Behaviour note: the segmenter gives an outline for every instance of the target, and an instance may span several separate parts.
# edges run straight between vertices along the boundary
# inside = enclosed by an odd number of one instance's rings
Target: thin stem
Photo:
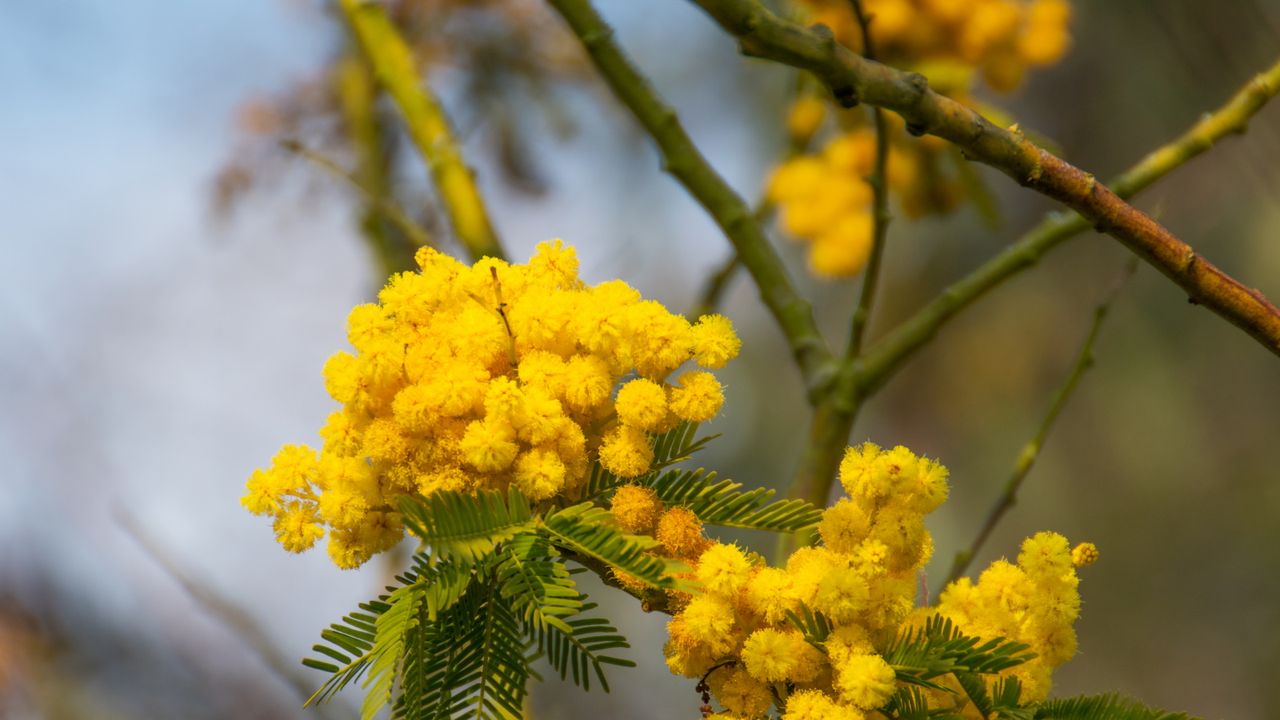
[[[443,107],[420,76],[410,48],[379,5],[358,0],[339,0],[339,6],[366,59],[380,83],[392,98],[404,117],[411,139],[423,157],[455,234],[474,260],[483,257],[506,258],[490,220],[485,204],[471,171],[466,164]]]
[[[416,223],[393,201],[369,188],[353,173],[344,168],[335,160],[294,140],[285,140],[280,144],[285,150],[306,160],[336,177],[345,181],[358,191],[375,211],[382,215],[408,237],[416,247],[431,245],[430,235],[422,226]]]
[[[797,293],[780,259],[747,204],[710,165],[683,129],[675,111],[663,100],[616,43],[612,31],[587,0],[547,0],[564,19],[586,49],[596,67],[617,98],[629,109],[658,146],[665,170],[676,178],[714,219],[731,243],[745,268],[752,276],[766,305],[784,333],[812,397],[824,392],[836,376],[836,363],[816,325],[811,305]]]
[[[858,392],[864,396],[874,393],[916,352],[930,341],[949,320],[988,292],[1015,275],[1035,265],[1046,252],[1089,228],[1089,222],[1077,213],[1055,213],[1016,242],[965,277],[946,288],[940,295],[870,348],[860,361],[855,380]],[[1249,119],[1280,91],[1280,61],[1242,86],[1221,108],[1205,115],[1180,137],[1150,153],[1111,183],[1111,188],[1122,198],[1130,198],[1171,172],[1209,149],[1226,136],[1245,133]]]
[[[947,585],[964,574],[975,557],[1000,521],[1016,502],[1017,494],[1036,461],[1052,427],[1086,373],[1095,363],[1094,349],[1098,336],[1112,304],[1128,280],[1136,270],[1136,259],[1130,258],[1116,284],[1094,311],[1092,324],[1066,379],[1054,394],[1048,410],[1032,438],[1023,446],[1014,468],[1001,493],[994,503],[977,535],[967,549],[957,553],[947,580]]]
[[[690,318],[695,318],[716,312],[732,279],[743,266],[735,250],[731,251],[728,256],[706,280],[698,302]],[[757,204],[754,214],[757,223],[763,226],[768,224],[776,209],[772,202],[762,198]]]
[[[888,130],[883,111],[877,107],[872,109],[876,141],[873,171],[868,181],[873,190],[872,245],[867,266],[865,270],[858,303],[852,317],[852,324],[846,356],[847,361],[856,358],[861,352],[864,338],[876,294],[889,223],[887,172],[888,152]],[[865,58],[874,59],[875,55],[869,20],[862,6],[861,0],[850,0],[861,31]]]
[[[1280,310],[1264,296],[1227,275],[1146,214],[1129,205],[1091,175],[1039,147],[1016,131],[997,127],[969,107],[932,91],[923,75],[900,71],[857,55],[835,41],[829,30],[807,29],[776,16],[756,0],[696,0],[729,33],[738,37],[742,52],[810,71],[827,85],[839,101],[848,106],[861,102],[899,112],[912,134],[932,133],[959,146],[969,158],[999,169],[1020,184],[1063,203],[1080,213],[1099,231],[1111,235],[1182,288],[1196,304],[1203,305],[1241,329],[1275,354],[1280,355]],[[1260,76],[1257,81],[1263,94],[1276,94],[1277,85]]]
[[[690,317],[695,318],[716,312],[722,302],[730,282],[741,267],[741,263],[736,253],[731,251],[715,270],[707,277],[697,303]]]

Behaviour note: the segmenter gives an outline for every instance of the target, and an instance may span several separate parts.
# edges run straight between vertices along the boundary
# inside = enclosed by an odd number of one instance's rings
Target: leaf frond
[[[670,562],[646,552],[657,544],[652,538],[627,534],[618,529],[610,512],[588,502],[584,502],[564,509],[548,512],[542,520],[542,529],[556,546],[605,562],[653,586],[663,588],[674,586]]]
[[[501,558],[495,570],[501,593],[512,602],[514,608],[524,621],[538,628],[550,624],[566,632],[572,631],[563,618],[574,615],[582,609],[581,596],[569,571],[556,555],[548,540],[538,535],[521,535],[504,544],[501,550]]]
[[[962,633],[949,618],[934,615],[927,619],[924,627],[903,629],[890,643],[884,654],[885,659],[896,671],[901,681],[923,685],[933,678],[946,673],[969,673],[986,674],[997,673],[1023,663],[1035,657],[1025,644],[1014,642],[1001,637],[985,641]]]
[[[1136,700],[1113,693],[1098,695],[1086,696],[1049,700],[1035,706],[1034,720],[1197,720],[1191,716],[1184,713],[1167,712],[1150,708]]]
[[[442,555],[459,557],[473,563],[493,552],[497,544],[533,527],[533,513],[528,499],[513,486],[508,493],[481,491],[474,493],[439,491],[423,499],[403,498],[400,504],[405,525],[421,540]]]
[[[743,492],[741,484],[728,479],[717,480],[716,473],[699,468],[695,470],[673,470],[643,477],[640,482],[650,487],[665,504],[685,507],[705,523],[728,527],[785,532],[794,532],[815,526],[821,519],[823,510],[801,499],[791,499],[769,502],[775,494],[773,489],[758,488]]]
[[[613,650],[629,648],[629,643],[607,619],[602,617],[585,617],[580,615],[564,623],[568,629],[549,624],[542,627],[529,624],[527,629],[534,642],[537,652],[534,659],[543,656],[562,679],[571,678],[574,684],[590,691],[592,670],[604,692],[609,692],[609,685],[602,666],[635,667],[635,661],[606,654]],[[580,610],[584,615],[597,607],[595,603],[585,602]]]

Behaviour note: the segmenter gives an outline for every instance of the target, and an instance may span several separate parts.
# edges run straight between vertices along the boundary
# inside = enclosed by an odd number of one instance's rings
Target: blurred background
[[[366,209],[363,197],[330,171],[279,146],[285,137],[357,168],[331,88],[348,47],[341,27],[320,2],[294,0],[5,2],[0,4],[0,380],[0,718],[349,718],[358,698],[314,711],[299,706],[322,676],[297,664],[325,626],[381,590],[389,565],[339,572],[320,551],[294,557],[278,549],[268,525],[239,508],[244,479],[283,443],[310,442],[332,406],[319,376],[323,362],[345,344],[345,312],[374,294],[404,239]],[[1144,265],[1120,298],[1097,346],[1098,362],[1065,412],[1015,506],[975,565],[1016,552],[1020,539],[1042,528],[1098,543],[1103,559],[1084,573],[1079,656],[1056,673],[1057,694],[1120,690],[1154,705],[1215,718],[1280,717],[1274,681],[1280,671],[1280,368],[1277,359]],[[701,210],[659,168],[652,147],[591,74],[570,38],[538,2],[476,2],[444,23],[404,14],[465,144],[510,255],[523,260],[540,240],[561,236],[577,247],[588,282],[620,277],[672,309],[689,308],[729,247]],[[955,550],[969,542],[1072,362],[1096,302],[1112,284],[1128,253],[1110,238],[1091,234],[1072,240],[952,322],[865,410],[852,439],[906,445],[951,467],[954,498],[930,519],[938,551],[929,576],[944,577]],[[1017,93],[990,97],[1084,168],[1107,178],[1180,132],[1280,55],[1280,2],[1269,0],[1075,1],[1075,47],[1061,64],[1033,73]],[[749,199],[784,151],[783,116],[795,74],[748,60],[689,2],[597,4],[719,170]],[[1248,129],[1158,184],[1136,202],[1227,271],[1273,298],[1280,297],[1280,107],[1267,107]],[[744,338],[744,355],[720,374],[730,398],[701,462],[751,486],[785,484],[804,441],[807,408],[782,340],[743,276],[730,284],[724,307]],[[892,224],[883,298],[870,330],[873,339],[1038,221],[1054,205],[983,169],[1001,213],[994,227],[968,205],[945,217]],[[699,701],[691,683],[668,675],[661,659],[665,618],[640,614],[628,597],[601,588],[596,594],[631,641],[638,670],[616,669],[611,696],[551,682],[534,688],[535,717],[696,718]],[[376,175],[414,217],[450,247],[416,156],[397,134],[392,107],[374,107]],[[833,337],[843,337],[857,283],[815,281],[806,274],[802,247],[778,244]],[[736,537],[765,548],[770,538]]]

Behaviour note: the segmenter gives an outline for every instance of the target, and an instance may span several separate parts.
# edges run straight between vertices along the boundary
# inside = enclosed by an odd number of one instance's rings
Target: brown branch
[[[1272,352],[1280,355],[1280,310],[1255,289],[1248,288],[1220,270],[1150,217],[1131,206],[1089,174],[1031,143],[1020,132],[999,128],[967,106],[932,91],[922,74],[903,72],[859,56],[838,43],[826,28],[807,29],[774,15],[756,0],[696,0],[725,30],[737,37],[743,54],[769,59],[811,72],[825,83],[842,104],[849,107],[861,102],[900,113],[912,134],[932,134],[957,144],[969,158],[997,168],[1022,185],[1066,204],[1087,219],[1097,230],[1113,236],[1184,289],[1193,303],[1202,304],[1249,334]]]

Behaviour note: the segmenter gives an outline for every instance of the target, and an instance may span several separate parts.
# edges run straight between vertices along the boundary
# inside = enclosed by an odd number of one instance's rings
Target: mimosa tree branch
[[[812,397],[828,388],[836,373],[836,363],[817,327],[810,304],[797,293],[780,259],[748,205],[709,164],[684,130],[674,110],[665,102],[616,43],[612,31],[587,0],[547,0],[564,19],[582,43],[596,67],[619,100],[629,109],[658,146],[665,171],[673,175],[708,212],[735,248],[736,253],[755,282],[763,300],[784,333]]]
[[[452,228],[472,259],[488,256],[503,259],[505,254],[490,221],[484,202],[471,171],[466,165],[443,108],[419,75],[410,48],[390,21],[382,7],[359,0],[339,0],[340,9],[378,81],[392,98],[403,116],[411,138],[425,161]]]
[[[1058,213],[1044,221],[1016,242],[965,277],[946,288],[939,296],[898,326],[868,350],[855,371],[858,393],[872,394],[910,357],[930,340],[946,322],[986,293],[1014,275],[1035,265],[1044,254],[1054,247],[1088,229],[1090,223],[1077,213]],[[1244,133],[1251,117],[1280,92],[1280,66],[1279,62],[1252,78],[1218,109],[1202,116],[1198,122],[1174,141],[1155,150],[1114,180],[1109,186],[1119,197],[1128,199],[1204,152],[1229,135]]]
[[[1280,355],[1280,310],[1258,292],[1228,276],[1147,215],[1129,205],[1091,175],[1035,145],[1018,132],[999,128],[965,105],[932,91],[922,74],[903,72],[862,57],[836,42],[830,32],[807,29],[776,16],[756,0],[696,0],[726,30],[738,38],[742,52],[810,71],[825,83],[841,103],[849,107],[859,102],[899,112],[911,133],[936,135],[959,146],[970,158],[1001,170],[1020,184],[1066,204],[1087,219],[1095,228],[1116,238],[1183,288],[1194,302],[1207,307],[1251,336],[1272,352]],[[1275,92],[1269,84],[1264,91]]]
[[[875,394],[913,354],[927,344],[950,319],[1007,279],[1035,265],[1046,252],[1089,228],[1089,222],[1077,213],[1056,213],[972,273],[951,285],[930,302],[847,365],[836,394],[814,411],[808,444],[788,495],[818,503],[826,503],[834,479],[841,448],[845,445],[863,400]],[[1250,118],[1280,91],[1280,61],[1250,80],[1223,107],[1203,116],[1192,128],[1172,142],[1153,151],[1112,183],[1113,192],[1127,199],[1210,148],[1227,135],[1244,133]],[[795,539],[784,539],[794,546]]]

